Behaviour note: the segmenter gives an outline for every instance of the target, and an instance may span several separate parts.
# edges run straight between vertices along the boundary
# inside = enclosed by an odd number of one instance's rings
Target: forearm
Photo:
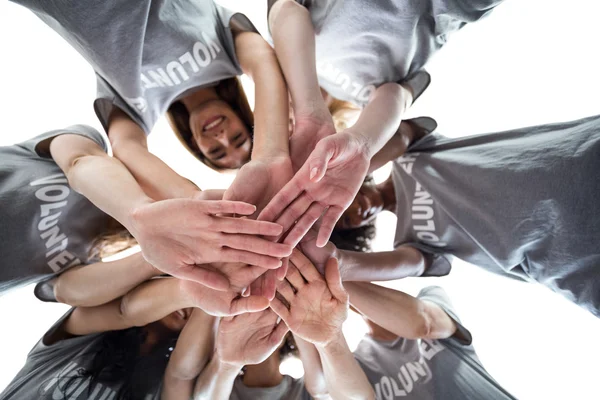
[[[106,155],[90,155],[79,158],[66,172],[70,186],[76,191],[84,196],[100,209],[116,219],[133,233],[133,225],[131,221],[131,215],[136,208],[153,201],[146,194],[132,175],[120,161]]]
[[[308,10],[294,1],[284,0],[278,0],[269,12],[269,25],[273,38],[276,53],[291,94],[295,115],[300,118],[314,116],[318,118],[331,118],[321,94],[316,71],[315,48],[315,34]]]
[[[329,393],[332,399],[358,399],[362,400],[369,399],[375,399],[375,394],[364,372],[361,368],[351,352],[343,335],[340,331],[337,337],[327,345],[317,347],[323,366],[326,381],[329,389]]]
[[[264,40],[261,36],[253,32],[242,32],[236,35],[236,51],[243,70],[255,83],[254,131],[252,156],[252,160],[263,160],[273,157],[289,155],[289,112],[287,88],[276,56],[274,51]]]
[[[159,158],[148,151],[144,145],[136,142],[125,142],[113,141],[113,148],[114,156],[120,160],[127,168],[148,196],[155,200],[161,200],[175,198],[187,198],[191,197],[199,190],[194,183],[178,174]]]
[[[424,257],[420,251],[410,246],[401,246],[393,251],[369,253],[344,250],[338,250],[338,254],[340,267],[340,271],[343,281],[385,281],[417,276],[421,276],[425,268]]]
[[[189,320],[179,336],[176,346],[170,357],[164,376],[161,399],[166,400],[187,400],[192,397],[194,385],[197,378],[208,363],[214,351],[215,330],[217,318],[208,315],[198,308],[194,310]]]
[[[389,162],[398,158],[404,154],[410,143],[411,138],[408,137],[401,132],[401,127],[398,130],[371,159],[368,173],[371,173],[387,164]]]
[[[218,355],[215,355],[199,377],[194,390],[194,400],[228,400],[231,393],[234,382],[241,370],[241,366],[236,366],[223,363],[220,361]]]
[[[75,335],[82,335],[100,332],[125,329],[137,326],[143,326],[160,319],[175,311],[192,306],[191,301],[180,292],[176,278],[160,278],[143,283],[123,297],[102,305],[93,307],[77,307],[66,322],[65,329],[68,333]]]
[[[430,302],[426,302],[399,291],[364,282],[347,282],[345,287],[350,297],[350,303],[370,320],[398,336],[409,339],[430,338],[437,339],[450,337],[456,330],[456,324],[440,307]]]
[[[373,158],[395,134],[399,128],[403,115],[412,102],[412,96],[409,91],[405,89],[397,83],[388,82],[377,88],[369,102],[362,112],[356,124],[351,127],[347,131],[357,135],[365,142],[368,157]]]
[[[79,266],[68,270],[55,279],[54,286],[55,297],[58,302],[76,306],[91,307],[106,303],[124,295],[143,282],[161,273],[145,261],[140,252],[115,261],[105,262],[99,262],[94,264]]]
[[[304,383],[307,390],[312,397],[316,399],[324,399],[328,398],[328,394],[327,383],[325,379],[323,368],[318,350],[313,344],[304,340],[299,337],[294,335],[294,339],[299,351],[299,355],[305,372],[304,377]]]

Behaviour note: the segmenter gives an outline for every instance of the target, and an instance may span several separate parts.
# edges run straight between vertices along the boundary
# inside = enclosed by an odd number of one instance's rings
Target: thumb
[[[309,171],[309,178],[311,182],[319,182],[325,175],[329,163],[335,154],[335,150],[331,141],[326,138],[318,142],[315,148],[310,155],[306,163]]]
[[[338,261],[334,258],[330,258],[327,262],[325,268],[325,278],[329,289],[332,295],[339,301],[343,303],[347,303],[349,298],[347,293],[344,288],[342,284]]]

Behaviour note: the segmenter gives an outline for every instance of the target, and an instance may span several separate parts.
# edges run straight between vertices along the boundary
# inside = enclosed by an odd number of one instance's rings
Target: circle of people
[[[107,136],[86,125],[60,127],[18,144],[0,148],[2,267],[0,271],[0,292],[34,282],[38,299],[73,306],[31,350],[24,367],[1,395],[0,399],[398,399],[514,399],[484,368],[471,345],[471,338],[442,287],[428,286],[416,297],[371,283],[420,276],[443,276],[450,273],[453,256],[500,275],[542,284],[600,317],[600,292],[597,215],[600,180],[590,180],[587,171],[600,171],[600,115],[575,121],[451,139],[436,132],[436,121],[427,117],[403,120],[403,115],[430,84],[424,65],[454,31],[487,15],[500,1],[465,2],[453,0],[366,2],[359,0],[269,0],[268,19],[273,46],[266,42],[247,17],[206,0],[77,1],[17,0],[71,44],[95,69],[98,94],[93,106]],[[181,145],[205,165],[219,172],[238,170],[228,190],[201,190],[147,150],[146,136],[165,113]],[[370,252],[376,215],[385,209],[398,215],[393,251]],[[370,331],[352,354],[341,331],[350,307],[364,317]],[[301,380],[279,373],[280,361],[291,355],[299,357],[306,373]],[[252,112],[238,78],[244,73],[255,82],[255,106]],[[392,160],[394,169],[387,180],[375,185],[370,173]],[[102,259],[138,244],[142,251],[110,262]]]

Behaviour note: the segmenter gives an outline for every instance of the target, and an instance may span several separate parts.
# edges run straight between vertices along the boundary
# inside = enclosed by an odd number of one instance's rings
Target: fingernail
[[[311,170],[309,179],[312,180],[313,180],[313,179],[318,173],[318,169],[317,167],[313,167],[315,168],[311,168],[313,169]]]

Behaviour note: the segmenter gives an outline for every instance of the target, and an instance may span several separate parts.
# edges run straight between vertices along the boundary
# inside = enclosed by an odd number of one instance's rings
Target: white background
[[[434,82],[408,115],[430,115],[438,121],[440,131],[449,136],[459,136],[574,119],[600,113],[600,94],[598,28],[599,2],[592,0],[555,1],[551,0],[507,0],[485,20],[465,28],[454,36],[428,67]],[[455,262],[452,274],[444,278],[415,278],[389,283],[393,287],[415,294],[423,285],[438,284],[447,290],[465,324],[473,333],[475,346],[485,366],[502,385],[520,399],[599,399],[600,320],[540,286],[516,282],[494,276],[463,262]],[[46,131],[75,123],[86,123],[101,129],[92,111],[95,79],[91,68],[58,36],[26,10],[7,2],[0,2],[0,116],[0,145],[9,145]],[[0,391],[21,367],[29,350],[45,331],[66,309],[63,305],[37,303],[28,288],[0,297]],[[202,188],[226,187],[232,178],[219,176],[201,165],[182,150],[163,119],[155,128],[149,140],[151,149],[181,174],[193,180]],[[247,14],[264,33],[265,29],[265,1],[221,1]],[[396,218],[386,213],[380,217],[376,249],[390,249]],[[353,315],[346,325],[349,340],[354,347],[364,332],[362,321]],[[297,365],[287,365],[285,369],[297,375]],[[598,171],[589,171],[589,179],[598,179]]]

